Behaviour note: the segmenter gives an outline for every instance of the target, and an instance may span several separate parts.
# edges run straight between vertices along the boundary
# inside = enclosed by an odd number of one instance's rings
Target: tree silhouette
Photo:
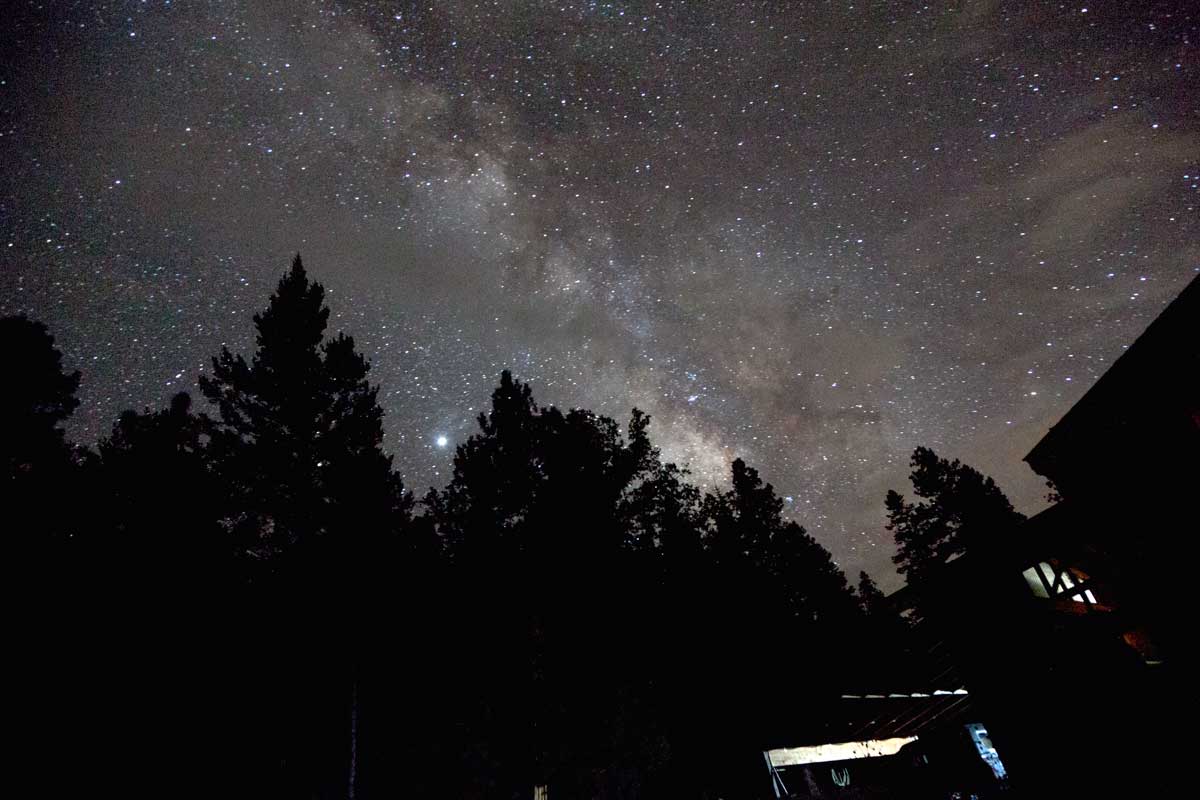
[[[880,613],[884,610],[885,596],[868,573],[864,571],[860,571],[858,587],[857,591],[860,604],[864,612],[869,615]]]
[[[456,449],[452,479],[443,491],[431,490],[424,501],[452,558],[461,560],[476,552],[483,557],[502,548],[520,548],[523,528],[544,477],[534,456],[541,428],[540,415],[529,386],[513,379],[511,372],[503,371],[499,386],[492,392],[491,411],[478,416],[479,432]]]
[[[79,404],[75,396],[80,380],[80,372],[66,373],[62,367],[62,357],[45,325],[21,315],[0,318],[0,345],[9,361],[8,379],[0,396],[0,413],[4,428],[0,441],[0,500],[3,504],[14,564],[20,564],[22,577],[31,579],[44,568],[57,581],[68,581],[66,564],[54,564],[55,559],[66,558],[71,536],[86,524],[85,488],[78,480],[79,466],[89,458],[85,450],[74,451],[66,442],[62,425]],[[63,497],[75,497],[77,502],[63,503]]]
[[[766,557],[770,541],[780,530],[784,523],[781,517],[783,500],[777,497],[771,484],[763,485],[756,470],[749,467],[739,457],[731,465],[732,488],[726,492],[706,495],[704,507],[706,517],[712,522],[707,539],[708,549],[718,563],[732,564],[747,560],[762,562]]]
[[[155,584],[160,592],[201,591],[201,586],[222,584],[227,578],[230,549],[218,522],[219,492],[205,452],[211,420],[191,413],[191,396],[184,391],[174,395],[168,410],[123,411],[109,436],[98,444],[100,460],[97,479],[103,489],[102,522],[110,564],[129,578]]]
[[[383,449],[382,410],[367,377],[369,366],[347,335],[325,339],[329,314],[321,284],[310,281],[298,255],[263,312],[254,316],[258,345],[250,361],[225,349],[214,359],[212,376],[200,376],[201,391],[218,410],[208,450],[214,472],[222,477],[222,526],[230,534],[249,586],[240,634],[246,650],[244,661],[274,679],[261,685],[238,685],[241,701],[260,710],[254,716],[261,728],[246,728],[241,746],[255,785],[261,793],[346,790],[351,761],[349,736],[360,676],[380,636],[386,573],[401,547],[398,538],[407,526],[411,502]]]
[[[431,490],[424,502],[440,536],[445,540],[466,597],[480,598],[467,615],[476,645],[494,653],[485,682],[482,716],[465,710],[478,750],[487,750],[545,780],[553,774],[559,783],[581,779],[576,767],[598,764],[620,728],[619,720],[637,706],[632,676],[613,639],[622,626],[636,639],[629,623],[629,609],[642,595],[631,569],[631,554],[644,543],[626,528],[635,490],[661,467],[647,436],[648,417],[635,409],[625,435],[614,420],[586,411],[537,406],[529,387],[505,371],[492,395],[491,411],[479,416],[479,432],[457,448],[452,479],[443,491]],[[615,592],[614,579],[626,575],[628,592]]]
[[[845,615],[854,604],[844,575],[834,563],[830,554],[794,521],[784,519],[782,515],[784,504],[769,483],[764,484],[757,471],[737,458],[731,465],[732,488],[725,493],[711,494],[705,497],[705,513],[710,522],[708,546],[717,564],[732,564],[743,561],[766,570],[784,594],[785,607],[794,615],[814,620],[823,615]]]
[[[298,255],[262,313],[254,315],[258,347],[250,362],[224,348],[213,360],[213,376],[200,376],[200,386],[206,398],[218,407],[220,419],[214,427],[211,451],[215,467],[228,479],[227,521],[247,556],[270,565],[286,555],[301,555],[301,562],[331,551],[343,556],[352,549],[361,550],[363,537],[386,537],[406,522],[410,502],[382,447],[382,411],[377,402],[377,387],[369,386],[367,361],[355,351],[353,339],[343,334],[326,342],[324,336],[329,314],[321,284],[309,280]]]
[[[651,455],[655,465],[641,481],[632,485],[623,497],[618,512],[626,534],[628,547],[652,557],[657,553],[662,555],[665,565],[672,567],[681,567],[695,562],[703,549],[701,512],[702,496],[697,487],[687,481],[688,471],[672,463],[664,464],[658,461],[658,454],[655,450]]]
[[[784,734],[798,708],[814,699],[808,690],[793,691],[786,700],[763,704],[760,687],[778,682],[808,686],[834,686],[846,673],[848,645],[859,620],[857,605],[845,579],[828,552],[794,521],[783,517],[784,504],[770,483],[764,483],[757,471],[738,458],[731,465],[731,489],[707,494],[703,502],[707,564],[704,581],[690,598],[703,629],[698,632],[700,647],[691,653],[690,664],[676,666],[697,672],[707,699],[703,720],[691,718],[689,723],[708,740],[698,746],[697,761],[714,763],[723,753],[750,752],[767,736]],[[811,656],[800,661],[795,658],[798,641]],[[746,658],[747,653],[762,653],[760,658]]]
[[[328,405],[323,386],[320,350],[330,310],[323,305],[323,287],[308,280],[298,255],[263,313],[254,315],[258,349],[250,363],[225,348],[213,361],[213,377],[200,375],[199,385],[205,397],[219,408],[220,420],[214,431],[212,455],[230,490],[230,523],[247,554],[267,563],[300,538],[317,535],[321,529],[316,501],[319,469],[316,451],[321,413]]]
[[[545,782],[562,796],[709,796],[729,794],[745,777],[724,768],[730,753],[759,751],[856,674],[856,664],[904,652],[905,627],[864,572],[855,595],[828,551],[791,518],[773,487],[740,458],[731,464],[729,487],[703,492],[652,444],[649,416],[634,408],[626,425],[592,411],[538,406],[529,386],[504,371],[474,434],[456,448],[450,482],[427,492],[418,517],[383,445],[383,412],[366,361],[346,334],[329,337],[324,292],[296,259],[255,321],[257,349],[247,358],[223,348],[199,387],[216,414],[195,413],[188,393],[176,394],[168,409],[124,412],[92,457],[72,461],[60,425],[74,407],[78,375],[66,375],[45,327],[17,317],[1,321],[0,332],[24,360],[21,385],[4,398],[10,418],[22,422],[4,442],[7,487],[35,488],[16,505],[37,508],[60,549],[38,576],[62,605],[54,639],[32,647],[48,661],[27,685],[57,688],[56,714],[87,713],[67,742],[50,723],[36,728],[59,748],[113,774],[131,769],[150,782],[200,771],[230,793],[252,796],[519,796]],[[943,561],[1014,514],[990,480],[921,449],[914,457],[915,505],[890,492],[887,509],[908,565]],[[113,655],[78,675],[67,642]],[[64,491],[77,499],[68,524],[49,511]],[[804,687],[763,703],[762,686]]]
[[[54,752],[82,755],[80,731],[96,702],[78,674],[78,653],[86,652],[88,625],[78,622],[88,608],[78,580],[84,572],[74,536],[86,519],[90,504],[62,427],[79,403],[75,396],[81,375],[63,371],[62,357],[45,325],[21,315],[0,318],[0,347],[8,363],[0,399],[0,503],[3,507],[5,542],[4,582],[13,601],[6,622],[6,649],[13,693],[10,711],[15,727],[23,731],[11,757],[31,771],[44,794],[70,793],[54,775],[63,761],[48,756]]]
[[[889,491],[884,502],[888,518],[887,529],[893,533],[899,550],[893,558],[899,572],[913,582],[971,547],[1003,534],[1026,518],[1017,512],[993,480],[957,460],[951,461],[938,457],[930,448],[917,447],[912,456],[910,479],[918,502],[910,502],[895,491]]]
[[[57,467],[67,459],[68,453],[61,424],[71,415],[79,403],[75,396],[80,380],[80,372],[65,373],[62,368],[62,356],[44,324],[20,315],[0,318],[0,343],[9,361],[9,374],[12,379],[0,395],[0,409],[6,432],[0,439],[0,456],[6,481],[10,483],[35,470]]]

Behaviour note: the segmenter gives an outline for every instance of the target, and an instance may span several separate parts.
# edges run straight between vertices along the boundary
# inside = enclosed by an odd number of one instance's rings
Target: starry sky
[[[454,444],[468,436],[503,368],[532,383],[538,401],[625,417],[635,405],[653,414],[652,432],[668,458],[690,465],[699,483],[720,483],[735,455],[758,467],[802,522],[852,575],[863,567],[895,587],[882,503],[887,487],[905,488],[909,453],[921,444],[992,474],[1022,511],[1037,511],[1046,490],[1020,459],[1200,269],[1200,7],[1193,2],[574,2],[309,2],[305,0],[89,2],[13,0],[0,34],[0,313],[25,312],[49,324],[70,367],[82,370],[81,405],[68,432],[92,444],[125,407],[159,406],[194,383],[222,343],[247,353],[254,342],[250,314],[262,307],[296,250],[327,288],[333,327],[353,334],[373,363],[397,467],[417,493],[447,480]]]

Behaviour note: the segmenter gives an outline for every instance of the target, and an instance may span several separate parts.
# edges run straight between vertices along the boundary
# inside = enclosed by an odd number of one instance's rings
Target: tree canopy
[[[75,396],[81,377],[78,371],[67,373],[62,369],[62,355],[44,324],[19,315],[0,318],[0,337],[13,379],[0,394],[0,412],[6,428],[4,436],[0,438],[0,451],[7,480],[12,480],[18,474],[45,467],[65,456],[64,432],[62,425],[80,403]]]
[[[354,340],[343,333],[327,339],[325,335],[329,316],[321,283],[310,281],[298,255],[263,312],[254,316],[258,347],[249,361],[225,348],[213,360],[212,375],[201,375],[198,382],[205,397],[219,411],[208,452],[216,471],[223,476],[226,493],[225,524],[234,533],[240,552],[255,562],[275,568],[288,557],[327,557],[337,550],[340,556],[396,533],[406,521],[411,504],[389,455],[383,451],[383,411],[378,402],[378,388],[368,384],[369,363],[356,351]]]
[[[98,682],[116,688],[132,731],[142,724],[173,735],[189,747],[151,749],[162,770],[192,756],[219,764],[238,794],[342,796],[350,791],[435,796],[517,796],[536,783],[552,783],[566,795],[709,794],[730,778],[721,765],[729,752],[752,752],[804,702],[806,689],[784,703],[761,703],[761,685],[833,686],[844,679],[857,652],[851,643],[880,597],[869,581],[855,595],[831,555],[790,516],[773,486],[741,458],[731,462],[728,487],[703,489],[654,447],[651,416],[633,408],[625,424],[585,409],[538,405],[530,385],[504,370],[474,434],[456,448],[450,480],[414,503],[384,447],[384,412],[366,360],[346,333],[329,334],[325,292],[296,257],[254,322],[256,349],[245,356],[223,347],[199,382],[203,406],[181,392],[162,410],[125,411],[93,453],[70,459],[60,425],[75,406],[79,374],[67,374],[44,326],[21,318],[2,321],[0,334],[19,345],[21,378],[4,400],[22,435],[4,440],[9,478],[53,460],[56,489],[68,474],[87,512],[87,524],[48,523],[67,546],[54,557],[70,567],[45,578],[74,611],[62,612],[81,642],[117,641],[123,658],[92,670],[70,702],[85,702]],[[95,752],[124,765],[123,729]],[[60,644],[44,650],[58,664],[72,663]],[[131,664],[161,663],[151,677]],[[118,716],[101,702],[96,719]]]
[[[913,582],[972,547],[1008,533],[1026,518],[1015,509],[993,480],[957,460],[949,461],[928,448],[918,447],[912,453],[910,478],[916,502],[911,502],[895,491],[889,491],[886,496],[887,528],[895,537],[897,552],[893,559],[898,571]]]

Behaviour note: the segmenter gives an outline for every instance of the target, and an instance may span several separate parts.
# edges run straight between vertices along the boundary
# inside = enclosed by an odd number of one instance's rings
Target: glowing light
[[[917,740],[917,736],[826,744],[811,746],[771,750],[768,754],[771,763],[776,767],[780,767],[894,755],[905,745]]]
[[[445,448],[448,444],[448,438],[444,435],[438,435],[435,441],[437,448]]]

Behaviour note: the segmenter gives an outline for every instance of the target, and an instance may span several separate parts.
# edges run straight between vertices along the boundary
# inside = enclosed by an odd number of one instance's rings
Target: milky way
[[[691,466],[698,482],[721,482],[734,455],[756,465],[848,572],[866,567],[894,586],[881,502],[886,488],[905,486],[908,454],[922,444],[993,474],[1023,511],[1037,510],[1045,488],[1019,459],[1192,277],[1199,265],[1200,11],[1193,3],[761,3],[477,2],[157,2],[8,4],[0,44],[0,313],[26,312],[49,323],[70,365],[85,374],[71,436],[94,443],[124,407],[161,406],[174,391],[190,389],[222,342],[246,352],[253,344],[251,321],[296,251],[328,289],[334,327],[352,333],[373,362],[397,466],[417,493],[446,479],[454,445],[468,435],[503,367],[532,383],[537,400],[625,417],[634,405],[649,411],[664,455]]]

